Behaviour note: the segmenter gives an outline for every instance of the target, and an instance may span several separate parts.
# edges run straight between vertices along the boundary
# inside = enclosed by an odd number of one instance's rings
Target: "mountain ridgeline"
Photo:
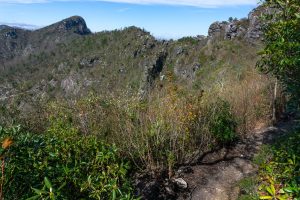
[[[34,102],[39,101],[47,102],[54,99],[65,99],[74,100],[87,95],[92,92],[98,94],[119,93],[136,94],[143,99],[155,88],[160,88],[169,80],[191,90],[208,90],[212,85],[213,80],[217,77],[221,78],[225,75],[219,72],[221,68],[240,73],[254,66],[257,58],[256,50],[260,48],[262,32],[259,18],[260,14],[266,11],[261,6],[249,13],[248,18],[213,23],[208,29],[208,36],[186,37],[176,40],[158,40],[142,29],[135,27],[130,27],[118,30],[93,33],[88,29],[84,19],[78,16],[71,17],[46,27],[32,31],[3,25],[0,29],[0,98],[3,109],[12,105],[21,112],[33,109]]]

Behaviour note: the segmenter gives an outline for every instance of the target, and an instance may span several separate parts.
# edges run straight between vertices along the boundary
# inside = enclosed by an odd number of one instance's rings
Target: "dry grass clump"
[[[225,100],[230,104],[231,108],[233,114],[237,120],[237,133],[241,136],[246,134],[250,134],[255,129],[260,129],[271,125],[272,113],[272,104],[274,83],[272,78],[259,74],[254,71],[252,72],[248,72],[246,76],[242,80],[238,80],[233,78],[223,80],[216,84],[205,93],[205,98],[207,102],[218,97]]]
[[[245,76],[242,80],[237,80],[231,79],[227,80],[223,87],[218,89],[218,92],[220,96],[228,101],[232,105],[232,109],[239,122],[238,131],[239,133],[244,134],[249,133],[255,129],[263,128],[270,125],[272,116],[271,115],[272,104],[273,94],[273,89],[274,81],[269,77],[260,74],[253,69],[252,71],[248,71]]]
[[[223,41],[214,43],[209,45],[203,49],[201,60],[203,60],[203,68],[200,69],[197,75],[197,85],[198,85],[205,90],[205,97],[208,102],[218,97],[227,101],[231,105],[232,111],[237,120],[237,132],[241,135],[251,133],[255,129],[263,128],[271,124],[272,112],[272,105],[275,81],[272,77],[259,73],[255,66],[257,59],[257,52],[261,45],[254,46],[244,42],[234,40],[236,41]],[[216,57],[211,58],[212,54]]]

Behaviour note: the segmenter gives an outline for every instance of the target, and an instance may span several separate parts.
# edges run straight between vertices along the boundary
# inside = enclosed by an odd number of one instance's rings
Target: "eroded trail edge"
[[[186,199],[197,200],[232,200],[237,199],[240,191],[237,183],[244,178],[252,175],[257,172],[258,168],[252,161],[254,157],[259,151],[264,144],[272,144],[277,138],[294,129],[297,124],[295,119],[288,122],[281,122],[275,127],[270,127],[255,131],[239,142],[231,148],[223,148],[217,151],[205,155],[198,163],[193,166],[186,166],[178,171],[177,177],[183,179],[187,184],[189,188],[185,191],[180,193],[178,199],[182,200]],[[190,170],[181,170],[188,168]]]

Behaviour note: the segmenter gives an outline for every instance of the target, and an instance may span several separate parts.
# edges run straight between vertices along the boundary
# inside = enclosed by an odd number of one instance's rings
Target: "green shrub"
[[[0,129],[0,138],[12,138],[14,142],[5,156],[5,166],[4,199],[25,199],[33,196],[37,199],[43,199],[47,195],[56,195],[56,199],[133,199],[130,195],[131,189],[128,177],[129,164],[118,157],[117,148],[111,144],[111,146],[104,144],[94,136],[83,136],[66,124],[67,128],[59,128],[62,126],[54,123],[53,127],[45,134],[38,135],[22,131],[18,128],[6,129]],[[52,186],[54,191],[46,192]]]
[[[238,200],[255,200],[259,197],[256,194],[257,187],[258,181],[256,177],[249,177],[245,178],[240,181],[239,180],[238,186],[240,187],[240,191],[241,195],[238,198]]]
[[[241,185],[240,183],[242,194],[239,199],[280,199],[287,200],[291,199],[298,200],[300,197],[300,142],[300,131],[296,131],[285,135],[279,138],[276,143],[271,145],[265,146],[261,149],[258,155],[254,158],[254,162],[259,166],[259,172],[256,178],[253,178],[254,182],[250,181],[244,181]],[[243,188],[251,188],[249,189],[245,189]]]
[[[181,38],[177,41],[180,43],[187,43],[192,45],[196,45],[198,42],[197,38],[193,37],[185,37]]]
[[[256,155],[254,156],[253,161],[256,165],[263,165],[265,163],[269,162],[270,158],[271,160],[272,154],[272,150],[270,145],[263,145],[260,150],[260,152]]]
[[[295,200],[300,198],[300,135],[300,131],[295,132],[281,137],[276,144],[271,147],[272,157],[269,161],[260,165],[260,169],[259,176],[260,180],[259,191],[260,199],[295,199]]]
[[[230,104],[224,100],[218,99],[216,102],[211,105],[210,104],[209,110],[211,115],[210,124],[210,130],[212,134],[213,134],[220,143],[225,144],[233,141],[237,136],[235,131],[237,123],[232,113],[231,114]]]

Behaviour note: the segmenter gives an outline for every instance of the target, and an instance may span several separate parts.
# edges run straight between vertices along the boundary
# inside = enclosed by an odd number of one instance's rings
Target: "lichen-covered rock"
[[[239,20],[235,20],[228,22],[215,22],[209,27],[208,34],[210,40],[226,39],[229,40],[239,37],[244,39],[250,42],[254,42],[262,39],[263,34],[262,29],[262,22],[260,18],[264,13],[272,12],[272,9],[268,8],[266,8],[263,6],[259,6],[253,10],[249,13],[248,18],[244,18]]]
[[[184,53],[184,51],[183,47],[179,46],[180,47],[176,47],[175,50],[174,50],[176,55],[180,55],[180,54]]]
[[[259,9],[255,9],[249,13],[248,17],[249,23],[249,27],[246,34],[245,38],[249,40],[252,40],[259,39],[262,35],[263,34],[261,28],[261,22],[259,18],[260,11],[259,13],[258,10]]]
[[[225,28],[228,24],[228,22],[224,22],[226,21],[222,22],[214,22],[214,23],[210,25],[208,32],[208,36],[211,38],[223,38],[224,32],[225,32]]]
[[[263,35],[262,27],[263,25],[261,18],[262,15],[276,12],[276,9],[268,7],[266,7],[262,5],[254,9],[248,14],[249,26],[249,27],[245,36],[245,39],[249,41],[253,41],[257,40],[262,39]]]
[[[225,38],[231,39],[236,37],[237,36],[237,32],[238,28],[236,24],[232,23],[228,24],[225,28]]]
[[[65,95],[70,95],[74,94],[73,95],[77,94],[80,90],[80,87],[77,80],[73,77],[71,76],[69,76],[67,77],[61,81],[61,87],[64,91],[67,94]]]

